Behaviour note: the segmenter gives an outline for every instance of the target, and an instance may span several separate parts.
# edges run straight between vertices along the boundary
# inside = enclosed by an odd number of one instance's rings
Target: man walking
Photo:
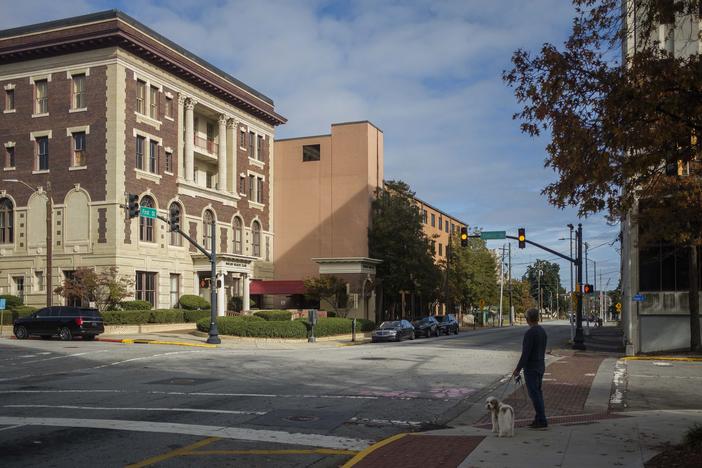
[[[526,318],[529,328],[525,334],[523,339],[522,352],[521,357],[513,373],[513,377],[518,377],[522,368],[524,371],[524,377],[528,392],[536,413],[534,421],[528,426],[533,429],[546,428],[548,425],[545,413],[544,402],[542,390],[542,382],[545,369],[545,353],[547,342],[547,335],[544,329],[539,324],[539,311],[533,308],[526,311]]]

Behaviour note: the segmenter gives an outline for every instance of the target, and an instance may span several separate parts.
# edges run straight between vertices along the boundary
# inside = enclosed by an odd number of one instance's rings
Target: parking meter
[[[308,323],[310,324],[311,328],[310,335],[308,338],[308,342],[316,342],[316,338],[314,332],[315,330],[315,326],[317,322],[317,310],[315,309],[309,309],[308,312]]]

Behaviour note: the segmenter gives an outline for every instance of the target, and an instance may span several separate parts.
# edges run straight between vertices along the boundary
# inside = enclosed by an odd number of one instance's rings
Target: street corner
[[[157,345],[190,347],[207,348],[217,348],[218,346],[214,344],[191,342],[178,341],[137,338],[96,338],[95,341],[111,343],[127,344],[130,345],[134,344]]]
[[[435,466],[459,466],[479,445],[484,440],[485,436],[450,435],[440,435],[417,433],[400,433],[380,441],[358,453],[341,468],[349,468],[353,467],[362,468],[397,466],[408,468],[425,468]]]

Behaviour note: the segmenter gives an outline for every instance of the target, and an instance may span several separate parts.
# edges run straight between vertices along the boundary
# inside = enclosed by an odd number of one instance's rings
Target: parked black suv
[[[75,336],[81,336],[85,340],[93,340],[95,336],[104,332],[104,326],[103,319],[97,309],[81,308],[61,306],[43,308],[28,316],[20,318],[14,321],[14,333],[17,339],[25,339],[32,335],[38,335],[47,340],[56,334],[61,340],[68,341]]]
[[[433,316],[439,323],[439,327],[440,333],[450,334],[451,333],[458,334],[459,330],[459,325],[454,315],[452,314],[448,314],[443,316],[437,315]]]

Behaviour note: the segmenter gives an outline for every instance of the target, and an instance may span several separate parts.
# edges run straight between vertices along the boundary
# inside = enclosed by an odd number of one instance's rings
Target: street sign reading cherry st
[[[156,219],[157,217],[157,210],[154,208],[147,207],[141,206],[139,212],[140,216],[146,218]]]
[[[506,239],[506,231],[482,231],[480,234],[480,238],[483,240],[501,240]]]

